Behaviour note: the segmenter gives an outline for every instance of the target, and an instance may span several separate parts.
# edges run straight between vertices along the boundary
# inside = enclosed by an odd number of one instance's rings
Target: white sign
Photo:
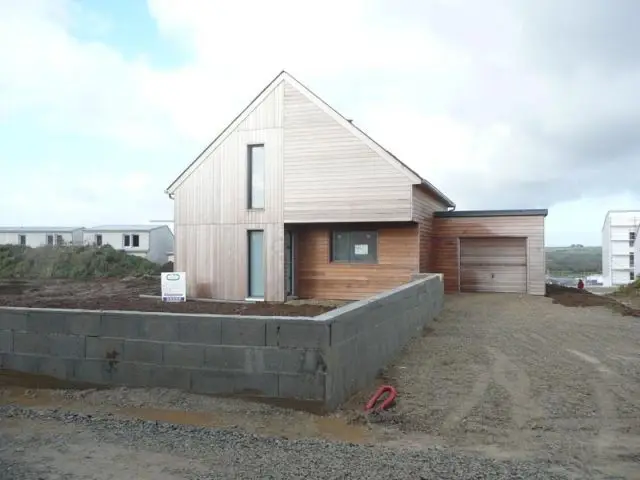
[[[161,293],[162,301],[167,302],[186,302],[186,272],[163,272],[161,275]]]
[[[368,255],[368,245],[366,244],[357,244],[355,245],[354,246],[354,251],[355,255]]]

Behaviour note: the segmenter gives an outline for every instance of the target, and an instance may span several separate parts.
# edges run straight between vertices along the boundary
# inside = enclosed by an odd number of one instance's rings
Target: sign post
[[[186,272],[163,272],[161,275],[161,296],[163,302],[186,302]]]

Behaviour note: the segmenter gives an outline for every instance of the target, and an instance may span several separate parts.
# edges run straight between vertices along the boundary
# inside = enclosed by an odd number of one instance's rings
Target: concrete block
[[[39,366],[42,358],[42,356],[38,355],[18,354],[14,353],[12,354],[2,354],[2,368],[4,369],[37,374],[39,370]]]
[[[130,340],[126,339],[124,345],[124,353],[123,360],[129,362],[135,362],[152,363],[161,365],[163,362],[163,344],[160,342],[156,342],[141,340]]]
[[[191,379],[190,372],[186,369],[177,367],[155,366],[144,365],[151,369],[150,378],[151,385],[162,388],[174,388],[184,390],[186,391],[191,390]]]
[[[180,319],[183,317],[176,317],[164,315],[157,317],[146,317],[142,318],[140,326],[140,339],[158,341],[169,341],[174,342],[179,340],[179,331]]]
[[[221,319],[221,344],[226,345],[266,346],[265,335],[265,320],[256,318],[227,317]]]
[[[178,341],[184,343],[204,344],[215,345],[221,343],[221,322],[220,318],[210,317],[185,316],[178,319]]]
[[[167,367],[159,365],[146,364],[126,362],[122,362],[113,372],[111,376],[111,380],[114,384],[145,388],[153,387],[174,388],[186,390],[190,390],[190,374],[188,370],[183,369],[176,367]]]
[[[141,329],[140,327],[144,314],[107,312],[101,314],[101,336],[108,337],[133,338],[139,338]]]
[[[293,398],[303,400],[319,400],[323,401],[325,398],[325,386],[326,374],[287,374],[283,373],[278,375],[279,383],[279,397],[288,398]]]
[[[0,330],[0,353],[13,353],[13,330]]]
[[[163,343],[163,361],[164,365],[168,365],[186,367],[202,367],[205,363],[205,346],[197,344],[167,343]]]
[[[278,375],[273,373],[252,374],[248,374],[240,372],[222,372],[213,370],[197,369],[191,370],[191,390],[197,393],[212,394],[233,394],[255,396],[278,397]]]
[[[29,333],[42,334],[56,333],[59,334],[65,334],[69,333],[69,326],[67,322],[67,316],[66,312],[57,310],[48,311],[46,310],[31,310],[26,318],[26,329]]]
[[[264,360],[262,349],[253,349],[249,347],[239,346],[207,346],[205,349],[205,367],[221,371],[237,371],[251,373],[260,373],[265,371]]]
[[[122,361],[124,352],[124,340],[119,338],[90,337],[86,337],[86,358],[93,359],[101,359],[113,361]]]
[[[49,334],[51,335],[47,335],[47,340],[49,344],[49,353],[52,357],[75,358],[85,358],[85,337],[76,335]]]
[[[50,350],[49,349],[50,343],[47,335],[34,333],[14,332],[13,339],[13,351],[18,354],[41,355],[49,355]]]
[[[27,311],[13,311],[0,308],[0,329],[3,330],[26,331],[26,325]]]
[[[113,374],[117,371],[118,367],[117,362],[113,364],[110,360],[90,359],[81,359],[77,360],[72,360],[73,364],[73,380],[101,385],[109,384],[113,384]]]
[[[95,336],[99,336],[101,333],[101,313],[97,312],[74,312],[67,314],[66,318],[68,330],[68,333],[76,335]]]
[[[330,344],[330,322],[310,320],[279,320],[267,323],[266,334],[266,344],[269,346],[275,346],[295,348],[328,348]]]
[[[41,374],[64,380],[71,380],[74,376],[74,361],[69,359],[49,357],[47,358],[43,358],[41,362],[40,360],[38,373]]]

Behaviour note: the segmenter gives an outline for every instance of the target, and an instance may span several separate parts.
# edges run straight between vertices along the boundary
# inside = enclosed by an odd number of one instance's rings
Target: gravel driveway
[[[490,294],[466,294],[447,297],[445,312],[421,338],[417,339],[385,374],[385,382],[398,386],[399,404],[382,423],[405,433],[397,439],[398,444],[420,446],[435,444],[453,446],[465,451],[483,453],[496,458],[523,458],[547,460],[571,473],[590,478],[640,478],[640,324],[637,318],[621,316],[604,307],[582,308],[562,307],[543,297]]]
[[[548,298],[507,295],[465,295],[447,296],[445,311],[420,338],[413,341],[381,380],[395,385],[400,393],[397,406],[385,416],[364,419],[359,412],[373,389],[356,397],[338,413],[325,417],[235,400],[206,397],[162,389],[113,389],[97,391],[36,391],[0,384],[0,479],[98,479],[149,479],[160,480],[224,478],[404,479],[529,478],[640,478],[640,329],[638,319],[620,316],[603,307],[571,308],[553,304]]]

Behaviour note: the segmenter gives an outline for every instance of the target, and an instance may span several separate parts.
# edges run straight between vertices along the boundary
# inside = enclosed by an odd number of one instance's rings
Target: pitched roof
[[[237,126],[253,111],[254,107],[260,104],[282,81],[286,81],[333,118],[341,125],[365,143],[377,153],[409,178],[413,184],[421,186],[450,207],[456,206],[447,196],[390,152],[374,140],[351,121],[346,118],[291,75],[284,70],[275,77],[245,108],[196,158],[166,189],[165,193],[172,194],[207,157],[209,153],[216,149]]]

